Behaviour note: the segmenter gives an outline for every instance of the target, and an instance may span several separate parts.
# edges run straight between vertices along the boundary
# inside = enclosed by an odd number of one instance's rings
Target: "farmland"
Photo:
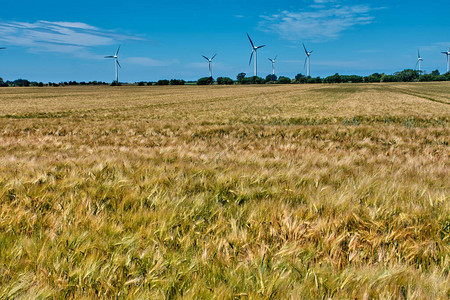
[[[450,295],[450,147],[450,83],[432,83],[228,86],[0,88],[0,298],[176,298],[230,299],[241,298],[311,299],[315,298],[448,299]]]

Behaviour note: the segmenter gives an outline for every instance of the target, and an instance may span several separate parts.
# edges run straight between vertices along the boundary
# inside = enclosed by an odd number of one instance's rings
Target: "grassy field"
[[[94,298],[277,299],[448,299],[450,295],[450,83],[418,83],[414,84],[377,84],[236,86],[7,88],[0,88],[0,298]]]

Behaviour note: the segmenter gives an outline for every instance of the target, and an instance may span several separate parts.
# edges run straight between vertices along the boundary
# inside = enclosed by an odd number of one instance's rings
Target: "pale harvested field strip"
[[[440,96],[428,93],[420,93],[414,92],[410,90],[403,88],[404,89],[399,88],[395,88],[394,91],[397,91],[407,95],[415,96],[422,99],[426,99],[430,101],[431,101],[448,105],[450,105],[450,97]],[[437,99],[436,96],[441,98],[442,99]]]

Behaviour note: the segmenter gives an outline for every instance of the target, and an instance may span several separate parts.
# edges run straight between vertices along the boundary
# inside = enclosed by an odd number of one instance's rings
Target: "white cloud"
[[[168,66],[174,64],[175,64],[179,61],[173,60],[168,61],[156,60],[146,57],[128,57],[130,58],[125,58],[124,61],[130,64],[134,64],[142,66],[151,67],[159,67]]]
[[[0,22],[0,41],[9,45],[26,47],[35,52],[44,51],[48,52],[71,53],[80,56],[87,55],[89,47],[112,45],[127,40],[145,40],[138,37],[118,34],[112,31],[104,30],[84,23],[76,22],[60,22],[38,21],[34,23],[20,22]]]
[[[275,32],[285,39],[291,40],[306,39],[319,41],[324,40],[337,38],[343,32],[357,25],[364,25],[372,23],[374,18],[370,13],[375,9],[367,5],[345,5],[333,4],[331,0],[313,0],[316,4],[308,6],[306,9],[298,11],[290,11],[286,10],[276,14],[268,16],[261,16],[262,19],[259,24],[259,29],[268,32]]]
[[[420,48],[420,51],[426,51],[433,52],[442,51],[440,52],[447,51],[450,47],[450,41],[448,42],[437,42],[433,44],[429,45],[423,45],[418,47],[419,50]]]
[[[336,2],[336,0],[314,0],[314,3],[321,4],[333,2]]]

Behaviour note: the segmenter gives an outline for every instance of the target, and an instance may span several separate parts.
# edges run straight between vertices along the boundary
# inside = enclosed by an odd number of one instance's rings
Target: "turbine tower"
[[[256,78],[257,74],[257,50],[263,47],[265,47],[265,45],[258,46],[256,47],[252,41],[248,33],[247,34],[247,35],[252,47],[252,52],[250,58],[249,65],[250,65],[252,60],[253,54],[255,55],[254,66],[254,75]]]
[[[304,66],[304,68],[306,67],[306,63],[308,63],[307,73],[307,77],[310,77],[310,56],[313,51],[310,51],[308,52],[304,44],[303,43],[303,47],[306,55]]]
[[[273,70],[272,74],[275,75],[275,62],[277,58],[277,54],[274,59],[272,59],[268,58],[268,59],[272,64],[272,70]]]
[[[418,49],[418,60],[417,60],[415,68],[417,68],[417,64],[419,66],[419,70],[418,68],[419,74],[421,71],[421,64],[423,60],[421,56],[420,57],[420,52]]]
[[[118,74],[118,67],[122,68],[121,67],[121,66],[118,60],[118,55],[120,48],[120,46],[119,46],[115,54],[116,55],[110,56],[105,56],[105,58],[114,58],[115,62],[115,66],[116,82],[117,85],[119,83]]]
[[[443,55],[444,53],[447,57],[447,73],[449,73],[450,71],[449,69],[450,65],[450,59],[449,61],[450,53],[450,47],[447,52],[442,52]]]
[[[204,58],[209,62],[209,74],[210,76],[208,77],[212,77],[212,61],[216,56],[218,54],[216,54],[211,58],[210,59],[203,55],[201,56]]]

